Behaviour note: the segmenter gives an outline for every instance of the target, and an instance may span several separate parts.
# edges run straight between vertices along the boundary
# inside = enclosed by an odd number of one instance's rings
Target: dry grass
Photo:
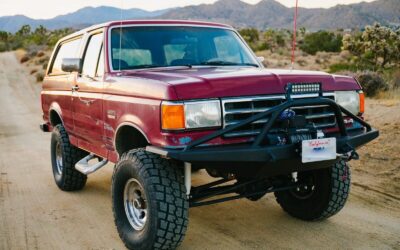
[[[27,60],[23,60],[28,72],[32,75],[37,82],[41,82],[45,73],[47,67],[43,67],[48,63],[51,53],[51,51],[41,51],[38,53],[31,53],[31,56],[28,56],[29,53],[24,50],[20,49],[16,51],[15,52],[16,56],[20,62],[23,59],[27,58]]]
[[[376,99],[381,99],[385,101],[386,102],[391,103],[395,103],[400,101],[400,89],[395,89],[385,92],[380,92],[376,97]],[[400,110],[399,111],[400,113]]]
[[[304,70],[328,71],[331,64],[342,62],[347,60],[349,56],[346,52],[338,53],[323,52],[319,52],[315,55],[310,55],[305,53],[301,51],[296,51],[295,56],[295,61],[294,68]],[[269,51],[258,51],[256,55],[265,57],[265,65],[270,68],[287,68],[291,67],[291,54],[290,50],[281,50],[273,53]]]

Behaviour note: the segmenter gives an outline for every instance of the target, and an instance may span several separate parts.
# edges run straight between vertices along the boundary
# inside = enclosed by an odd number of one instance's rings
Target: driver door
[[[102,140],[104,132],[103,119],[103,80],[104,66],[103,31],[97,31],[89,35],[88,42],[84,54],[81,73],[77,75],[73,87],[72,102],[73,110],[74,130],[78,139],[78,145],[79,147],[104,157],[107,156],[107,151],[103,146],[103,140]]]

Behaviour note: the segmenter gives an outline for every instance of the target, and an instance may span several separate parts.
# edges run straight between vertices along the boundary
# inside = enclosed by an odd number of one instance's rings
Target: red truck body
[[[147,20],[113,22],[91,27],[61,39],[55,49],[48,66],[41,95],[44,123],[40,126],[44,132],[52,131],[50,146],[52,170],[56,184],[63,191],[81,190],[86,184],[87,176],[111,162],[115,163],[111,188],[114,219],[119,234],[128,249],[175,249],[182,241],[188,225],[188,208],[245,198],[255,202],[268,193],[274,193],[277,201],[286,212],[295,217],[307,221],[325,219],[335,214],[343,208],[350,190],[350,170],[348,162],[359,157],[355,150],[379,136],[379,132],[361,118],[364,112],[364,96],[360,86],[354,78],[309,71],[266,69],[235,30],[229,26],[204,22]],[[204,168],[208,175],[219,179],[208,183],[192,186],[191,173]]]
[[[285,86],[291,82],[320,82],[324,92],[343,90],[360,90],[359,84],[352,77],[334,76],[326,73],[307,71],[285,70],[275,70],[263,68],[235,67],[226,67],[222,68],[210,67],[183,70],[165,69],[158,69],[142,71],[121,72],[112,72],[109,61],[109,53],[105,53],[105,72],[102,81],[93,81],[79,77],[77,73],[55,76],[47,75],[44,80],[42,95],[42,106],[45,121],[51,126],[50,113],[55,112],[61,117],[73,145],[115,162],[119,159],[115,147],[115,136],[119,128],[125,125],[132,126],[140,131],[145,137],[150,145],[165,147],[181,147],[186,145],[190,142],[212,132],[213,130],[174,132],[161,131],[160,112],[161,101],[166,100],[170,101],[245,96],[259,96],[285,93]],[[69,36],[65,40],[91,32],[101,30],[104,34],[104,50],[109,51],[108,32],[113,26],[126,25],[171,25],[210,26],[231,29],[229,26],[211,23],[184,21],[123,21],[104,24]],[[218,138],[209,144],[223,144],[243,142],[250,138]],[[79,93],[72,93],[71,89],[74,85],[79,87]],[[81,101],[86,99],[90,104]]]

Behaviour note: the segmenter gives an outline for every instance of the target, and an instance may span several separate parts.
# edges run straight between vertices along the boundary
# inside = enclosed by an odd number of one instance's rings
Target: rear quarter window
[[[81,38],[76,39],[61,43],[58,48],[50,70],[48,74],[55,75],[60,74],[64,74],[67,72],[62,71],[61,67],[63,58],[76,58],[81,44]]]

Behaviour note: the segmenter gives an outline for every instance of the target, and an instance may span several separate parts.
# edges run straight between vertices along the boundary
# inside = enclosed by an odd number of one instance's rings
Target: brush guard
[[[233,178],[224,178],[201,186],[191,187],[190,178],[187,182],[188,196],[190,207],[195,207],[214,204],[222,202],[244,198],[257,199],[267,193],[294,189],[304,187],[306,183],[298,183],[294,181],[283,183],[270,183],[271,176],[290,174],[313,169],[329,167],[341,160],[358,159],[357,148],[371,141],[379,136],[379,131],[373,128],[365,121],[344,108],[331,99],[324,98],[321,91],[318,97],[305,99],[293,99],[287,94],[287,101],[264,112],[255,115],[239,123],[215,132],[194,141],[182,149],[169,149],[151,146],[147,146],[147,151],[161,155],[165,157],[185,162],[185,165],[195,164],[216,166],[220,165],[231,166],[239,166],[242,170],[247,171],[252,167],[258,167],[256,177],[246,181],[238,181],[233,184],[219,186],[233,180]],[[277,120],[284,111],[297,106],[310,106],[314,105],[329,105],[335,114],[339,134],[335,134],[336,140],[337,159],[318,162],[302,163],[300,143],[294,143],[282,145],[267,145],[268,134]],[[258,135],[250,143],[237,145],[207,146],[207,143],[216,138],[221,137],[228,133],[259,120],[269,118]],[[361,132],[350,134],[345,125],[343,114],[362,125]],[[291,86],[288,86],[290,94]],[[212,199],[212,197],[220,197]]]
[[[146,147],[148,151],[170,158],[190,163],[247,162],[261,163],[276,162],[287,159],[300,158],[299,145],[295,144],[275,145],[266,145],[267,135],[282,112],[293,107],[299,106],[328,105],[335,114],[337,126],[339,130],[339,134],[337,137],[337,147],[338,159],[347,156],[348,159],[357,158],[355,149],[371,141],[379,136],[379,131],[373,128],[365,121],[339,105],[333,100],[319,96],[319,97],[304,99],[289,99],[285,102],[266,111],[255,115],[239,123],[224,129],[217,131],[192,142],[182,149],[170,149],[151,146]],[[269,117],[269,118],[260,132],[251,143],[247,144],[215,146],[207,146],[206,144],[212,140],[254,122]],[[363,126],[363,131],[357,134],[350,135],[347,131],[342,113],[357,122]]]

